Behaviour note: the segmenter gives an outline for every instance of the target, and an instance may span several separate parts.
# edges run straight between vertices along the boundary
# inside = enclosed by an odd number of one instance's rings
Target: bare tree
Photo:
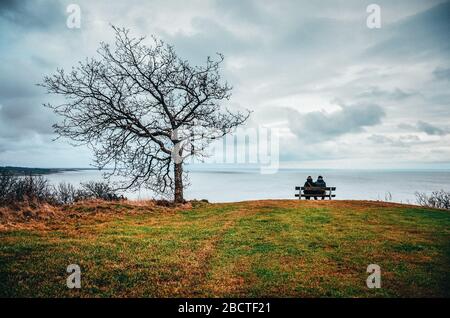
[[[202,157],[206,148],[212,141],[229,133],[248,119],[250,112],[231,112],[227,109],[222,109],[222,101],[230,99],[231,87],[222,81],[218,70],[224,57],[219,53],[217,60],[207,57],[205,66],[192,66],[186,61],[177,56],[173,47],[153,37],[153,42],[151,46],[144,45],[144,37],[138,38],[131,37],[128,30],[112,26],[115,32],[115,43],[114,47],[102,42],[98,51],[100,57],[96,59],[86,59],[68,73],[59,68],[54,75],[45,77],[41,86],[47,88],[47,92],[65,96],[65,103],[58,105],[47,104],[54,112],[62,117],[62,121],[54,125],[55,131],[58,135],[72,139],[76,145],[85,144],[93,149],[96,160],[96,166],[100,168],[113,167],[112,172],[106,173],[107,179],[114,175],[125,177],[126,181],[121,184],[121,189],[136,189],[144,186],[160,194],[174,193],[175,202],[183,202],[183,180],[186,175],[183,171],[183,161],[190,156]]]

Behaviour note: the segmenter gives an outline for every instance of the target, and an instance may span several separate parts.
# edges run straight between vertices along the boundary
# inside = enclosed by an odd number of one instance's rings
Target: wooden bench
[[[336,187],[301,187],[297,186],[296,185],[295,190],[300,192],[295,194],[295,197],[298,197],[300,200],[302,197],[307,198],[329,198],[330,201],[332,199],[331,198],[337,196],[332,191],[336,191]],[[323,190],[323,194],[319,193],[312,193],[304,194],[305,190],[310,191],[318,192]]]

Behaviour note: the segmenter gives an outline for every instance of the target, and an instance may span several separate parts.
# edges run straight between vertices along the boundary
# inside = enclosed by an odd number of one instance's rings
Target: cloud
[[[34,67],[28,63],[20,62],[14,59],[3,59],[4,63],[0,64],[0,102],[8,98],[21,97],[29,97],[38,95],[41,91],[34,85],[37,81],[38,77],[34,75],[36,71]],[[36,82],[32,82],[34,78]]]
[[[364,98],[385,98],[393,100],[401,100],[416,95],[416,93],[414,92],[405,92],[405,91],[398,88],[396,88],[393,90],[384,90],[376,86],[377,87],[372,87],[366,91],[363,92],[357,95],[357,97]]]
[[[439,80],[445,80],[450,81],[450,68],[446,68],[438,67],[433,72],[434,77]]]
[[[369,140],[376,144],[391,146],[396,147],[406,147],[420,143],[421,141],[420,137],[416,135],[405,135],[397,137],[392,137],[384,135],[378,134],[373,134],[368,137],[368,141]]]
[[[417,129],[420,131],[424,132],[429,135],[437,135],[442,136],[447,134],[450,132],[447,130],[445,130],[428,123],[423,121],[418,121],[417,124]]]
[[[448,41],[448,32],[450,29],[450,2],[446,1],[431,8],[408,17],[388,26],[384,26],[380,29],[379,40],[362,55],[365,57],[371,57],[379,60],[388,58],[401,59],[405,60],[436,56],[448,55],[450,51],[450,41]]]
[[[416,131],[426,133],[427,135],[438,136],[443,136],[449,134],[450,134],[450,129],[448,128],[441,128],[427,122],[420,120],[415,125],[407,124],[400,124],[399,123],[398,128],[408,130]]]
[[[292,132],[302,140],[311,142],[331,140],[345,134],[362,132],[364,127],[374,126],[380,124],[382,119],[386,114],[380,106],[373,104],[361,105],[344,106],[339,110],[328,113],[322,111],[310,112],[305,114],[301,114],[295,111],[292,112],[289,118],[289,126]]]
[[[204,63],[207,55],[212,56],[219,52],[225,55],[226,58],[235,54],[242,54],[251,49],[255,49],[255,45],[254,40],[250,42],[242,38],[240,38],[230,30],[212,19],[197,17],[192,19],[192,26],[196,33],[190,36],[179,33],[172,35],[164,32],[163,36],[169,43],[174,44],[176,50],[180,52],[180,56],[188,59],[191,63],[198,64]]]
[[[0,3],[0,20],[10,23],[21,28],[25,28],[31,31],[38,29],[47,29],[58,23],[65,23],[64,7],[63,7],[62,3],[56,0],[22,0],[18,1],[14,0],[2,0]]]
[[[378,0],[382,10],[382,29],[372,30],[366,27],[366,3],[359,0],[327,1],[288,0],[279,2],[252,0],[192,0],[188,2],[180,0],[78,1],[82,11],[82,28],[70,31],[65,24],[67,0],[2,0],[0,4],[0,27],[3,33],[0,42],[0,118],[0,164],[30,163],[45,162],[50,156],[64,165],[90,153],[76,148],[65,147],[62,152],[51,140],[51,124],[57,120],[42,104],[60,102],[54,96],[46,94],[34,85],[58,67],[68,70],[80,60],[94,56],[99,41],[111,42],[112,35],[109,23],[127,27],[137,36],[154,34],[174,46],[179,56],[194,64],[203,64],[207,55],[225,53],[222,77],[234,87],[230,107],[239,106],[255,110],[248,125],[283,126],[289,132],[283,138],[283,150],[289,160],[304,160],[311,157],[332,161],[337,158],[351,162],[359,158],[370,162],[374,156],[390,161],[409,156],[407,145],[415,142],[398,136],[402,129],[406,129],[413,135],[419,131],[422,142],[416,141],[415,153],[421,152],[425,161],[433,149],[441,151],[440,160],[450,159],[449,130],[443,125],[450,114],[448,84],[450,65],[450,51],[448,41],[449,3],[441,0]],[[379,150],[394,144],[406,146],[396,148],[396,158],[392,160],[392,152],[383,153]],[[39,154],[29,151],[37,139],[41,150]],[[413,124],[405,128],[398,127],[401,122]],[[427,144],[424,140],[433,140],[434,144]],[[426,134],[440,138],[427,138]],[[426,124],[416,124],[420,119]]]
[[[245,1],[239,0],[217,0],[213,2],[218,13],[222,15],[226,15],[231,18],[236,20],[249,22],[256,23],[264,23],[264,20],[267,14],[264,10],[261,5],[258,5],[258,1],[250,0]],[[238,17],[238,19],[235,18]]]
[[[55,120],[55,116],[47,109],[42,106],[37,99],[23,99],[17,98],[2,102],[0,109],[0,136],[8,139],[12,141],[16,141],[22,139],[26,139],[31,135],[37,134],[40,135],[51,135],[53,132],[52,124]]]

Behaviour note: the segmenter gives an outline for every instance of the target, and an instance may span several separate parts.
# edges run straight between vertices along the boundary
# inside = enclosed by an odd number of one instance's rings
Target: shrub
[[[40,176],[29,176],[21,177],[7,173],[0,174],[0,205],[8,205],[19,202],[30,201],[40,203],[45,202],[54,203],[53,190],[48,181],[44,178]]]
[[[47,179],[41,176],[19,176],[7,173],[0,174],[0,206],[11,205],[22,202],[47,203],[54,205],[62,205],[71,204],[78,201],[94,199],[99,199],[109,201],[114,201],[126,198],[119,196],[114,188],[107,182],[93,182],[81,183],[81,189],[76,189],[72,184],[66,183],[61,183],[56,186],[52,186]]]
[[[54,193],[55,199],[57,203],[63,205],[67,204],[71,204],[77,201],[78,201],[79,194],[79,190],[75,189],[75,188],[72,184],[63,182],[58,184],[55,188]]]
[[[425,193],[415,192],[417,203],[422,206],[427,207],[443,209],[450,209],[450,192],[448,192],[444,190],[439,190],[441,191],[433,191],[429,196]]]
[[[10,204],[14,201],[15,191],[16,186],[18,179],[18,177],[13,175],[13,174],[5,172],[4,174],[0,174],[0,205],[3,205]]]
[[[110,201],[114,201],[119,200],[124,198],[123,196],[119,196],[112,186],[107,182],[99,182],[91,181],[86,183],[81,183],[81,191],[79,194],[86,199],[98,199]]]
[[[48,180],[41,176],[33,176],[29,175],[18,179],[15,185],[15,202],[28,201],[33,201],[39,203],[45,203],[43,202],[51,203],[55,203],[54,196],[53,187],[49,184]]]

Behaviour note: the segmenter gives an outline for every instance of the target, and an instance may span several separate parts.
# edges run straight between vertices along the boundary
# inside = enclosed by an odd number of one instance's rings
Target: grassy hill
[[[450,296],[450,212],[404,205],[361,201],[259,201],[221,204],[195,203],[176,208],[160,207],[151,202],[85,203],[58,209],[49,207],[19,213],[11,219],[4,216],[0,233],[0,297],[59,297],[180,297],[243,296],[306,297],[380,297]],[[82,273],[82,289],[72,291],[66,287],[66,267],[71,263],[80,265]],[[377,264],[381,267],[382,289],[368,289],[366,285],[366,269],[369,264]]]

